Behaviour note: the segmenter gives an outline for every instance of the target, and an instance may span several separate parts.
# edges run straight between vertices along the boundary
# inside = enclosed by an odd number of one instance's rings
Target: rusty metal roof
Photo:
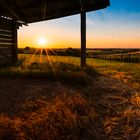
[[[7,17],[11,18],[15,20],[22,21],[26,23],[31,23],[39,21],[54,19],[66,16],[74,15],[75,14],[79,14],[81,11],[81,9],[87,12],[96,10],[100,9],[105,8],[110,5],[109,0],[0,0],[0,16],[5,17]]]

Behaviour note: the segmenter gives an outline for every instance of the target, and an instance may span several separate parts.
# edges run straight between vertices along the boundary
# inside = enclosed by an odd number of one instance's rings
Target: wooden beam
[[[17,62],[18,60],[18,54],[17,41],[17,26],[18,28],[17,22],[14,22],[13,20],[13,63]]]
[[[15,1],[9,0],[0,0],[0,15],[14,19],[16,21],[25,21],[21,24],[31,23],[39,21],[48,20],[63,17],[72,15],[76,14],[80,14],[80,10],[83,10],[87,12],[96,10],[100,9],[105,8],[108,6],[109,6],[109,0],[23,0],[13,0]],[[45,13],[43,12],[46,11]],[[46,4],[46,8],[45,6]],[[42,19],[42,15],[43,17]]]
[[[85,67],[86,65],[86,12],[85,11],[81,11],[81,67]]]
[[[82,0],[79,0],[80,5],[81,9],[81,11],[84,11],[85,10],[84,7]]]

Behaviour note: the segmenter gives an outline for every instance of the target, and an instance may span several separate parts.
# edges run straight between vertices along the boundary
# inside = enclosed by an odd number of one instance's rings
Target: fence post
[[[130,64],[131,60],[131,54],[129,52],[128,57],[128,61]]]
[[[121,55],[121,63],[123,60],[123,55]]]

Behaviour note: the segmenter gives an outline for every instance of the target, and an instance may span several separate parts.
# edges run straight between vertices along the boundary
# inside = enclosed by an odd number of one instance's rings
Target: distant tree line
[[[42,49],[42,52],[40,48],[39,50],[38,48],[38,52],[37,50],[36,52],[37,48],[32,48],[28,46],[24,48],[19,48],[18,51],[19,54],[33,54],[40,55],[42,53],[43,55],[47,55],[48,52],[49,55],[53,55],[66,56],[78,56],[76,57],[80,56],[80,49],[71,48],[71,47],[64,49],[52,49],[48,48],[46,49]],[[46,52],[47,49],[47,54]]]
[[[50,48],[44,49],[43,48],[41,52],[41,48],[37,50],[36,52],[37,48],[34,48],[27,46],[24,48],[19,48],[18,51],[19,54],[33,54],[40,55],[42,53],[43,55],[47,55],[48,52],[49,55],[67,56],[74,56],[79,57],[81,53],[80,47],[79,49],[75,48],[67,47],[69,48],[61,49],[56,49]],[[87,57],[91,57],[91,58],[95,57],[99,55],[106,55],[121,54],[131,53],[140,51],[140,49],[104,49],[106,48],[100,49],[101,48],[97,49],[91,49],[87,48],[86,55]],[[47,49],[47,53],[46,52]]]

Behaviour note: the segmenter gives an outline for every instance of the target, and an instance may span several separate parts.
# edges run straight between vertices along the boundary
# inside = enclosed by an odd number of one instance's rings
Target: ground
[[[119,79],[115,72],[111,76],[110,72],[101,72],[101,68],[99,73],[92,75],[87,69],[88,76],[92,79],[84,79],[88,82],[85,84],[80,81],[80,85],[78,82],[77,77],[72,77],[77,80],[76,83],[72,84],[67,80],[72,80],[67,77],[62,77],[66,80],[59,80],[60,76],[58,79],[33,77],[31,78],[16,76],[18,77],[12,77],[0,78],[0,135],[1,133],[0,139],[17,139],[21,140],[25,139],[46,140],[44,139],[53,140],[59,139],[78,140],[89,140],[93,139],[98,140],[140,140],[140,134],[140,89],[138,85],[137,87],[139,81],[136,81],[137,84],[126,81],[126,77],[124,75],[119,77]],[[86,75],[80,73],[80,77],[79,75],[78,78],[82,78]],[[71,81],[75,83],[75,80]],[[78,85],[74,84],[78,83]]]
[[[15,79],[7,78],[8,79],[2,78],[0,80],[0,84],[1,82],[0,89],[1,93],[0,94],[0,113],[5,113],[11,116],[18,114],[21,110],[21,104],[27,100],[30,100],[44,96],[45,97],[49,98],[71,91],[80,93],[86,91],[87,88],[90,88],[94,97],[95,96],[96,100],[99,96],[102,100],[101,96],[105,97],[103,98],[108,98],[108,96],[112,96],[112,101],[110,101],[110,105],[115,100],[118,102],[123,100],[126,96],[130,96],[138,92],[137,90],[131,87],[131,85],[125,84],[124,83],[112,78],[105,76],[99,76],[94,79],[94,80],[92,84],[91,83],[89,87],[84,88],[85,87],[81,87],[78,89],[76,89],[60,83],[59,84],[54,81],[50,81],[43,79],[44,80],[36,79],[13,78]]]

